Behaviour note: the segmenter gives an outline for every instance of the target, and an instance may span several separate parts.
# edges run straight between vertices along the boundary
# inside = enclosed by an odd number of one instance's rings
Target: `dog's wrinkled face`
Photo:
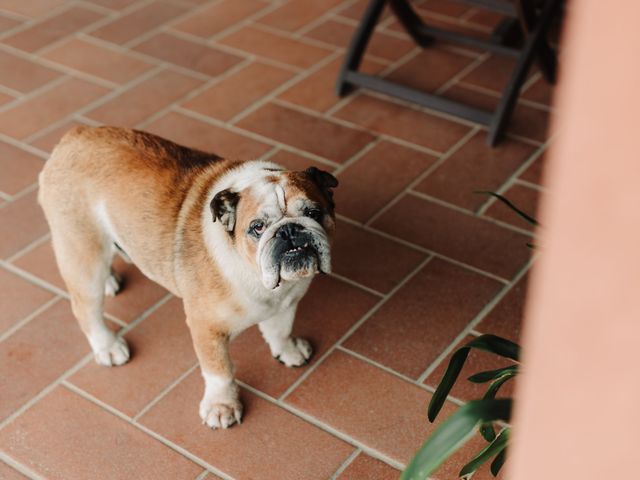
[[[330,245],[335,223],[332,190],[339,183],[332,175],[312,167],[303,172],[268,170],[261,176],[240,191],[229,189],[218,193],[210,203],[214,221],[219,220],[229,233],[230,240],[247,262],[257,269],[266,288],[273,289],[279,286],[282,281],[294,281],[320,273],[329,273],[331,269]]]

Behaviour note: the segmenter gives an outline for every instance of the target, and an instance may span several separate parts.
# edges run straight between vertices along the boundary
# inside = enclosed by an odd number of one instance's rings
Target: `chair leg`
[[[555,84],[557,71],[557,56],[555,50],[544,37],[537,50],[537,62],[547,82],[551,84]],[[522,29],[527,33],[534,28],[536,21],[536,10],[534,0],[520,0],[517,2],[518,14],[521,21]]]
[[[426,35],[420,30],[424,25],[424,23],[411,7],[407,0],[390,0],[390,6],[399,21],[418,46],[425,48],[434,41],[433,37]]]
[[[528,72],[532,62],[539,54],[538,49],[541,43],[544,39],[544,35],[556,9],[560,4],[559,0],[547,0],[544,6],[543,10],[534,27],[527,38],[517,62],[510,80],[505,89],[496,110],[492,121],[489,127],[487,142],[490,146],[494,146],[501,137],[505,126],[511,116],[517,100],[520,90]]]
[[[346,95],[352,87],[346,80],[347,73],[350,71],[357,71],[361,62],[363,56],[370,38],[377,23],[387,0],[371,0],[362,18],[346,53],[345,58],[340,71],[336,85],[336,92],[339,97]]]

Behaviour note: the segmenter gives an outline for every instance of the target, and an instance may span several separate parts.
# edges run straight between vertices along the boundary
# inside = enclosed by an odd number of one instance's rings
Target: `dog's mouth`
[[[317,256],[316,250],[307,243],[303,244],[305,245],[290,248],[286,250],[283,254],[283,256],[294,256],[307,255],[312,253]]]
[[[315,235],[303,231],[298,233],[295,238],[284,238],[273,235],[261,257],[260,263],[265,287],[272,289],[276,288],[284,282],[294,282],[311,277],[318,273],[331,273],[329,246],[324,236]]]

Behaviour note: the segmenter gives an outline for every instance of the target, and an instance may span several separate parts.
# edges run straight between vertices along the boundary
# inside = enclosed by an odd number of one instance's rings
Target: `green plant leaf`
[[[503,451],[506,446],[509,439],[510,429],[505,427],[497,436],[492,443],[488,445],[482,450],[470,461],[463,467],[459,474],[460,478],[466,476],[476,471],[478,468],[492,457]]]
[[[496,395],[501,386],[508,380],[514,377],[518,372],[512,372],[505,374],[492,382],[484,396],[483,399],[495,398]]]
[[[486,441],[491,442],[495,439],[496,435],[492,422],[488,422],[484,423],[480,426],[479,431],[481,435]]]
[[[480,372],[469,377],[468,376],[468,380],[474,383],[484,383],[495,379],[501,376],[506,373],[513,371],[518,371],[518,366],[516,365],[509,366],[494,370]]]
[[[476,191],[475,193],[490,195],[499,200],[522,218],[529,223],[533,225],[538,226],[539,224],[537,220],[531,216],[527,214],[517,207],[510,201],[505,197],[497,193],[489,191]]]
[[[482,422],[505,419],[510,417],[512,405],[512,399],[490,399],[488,400],[477,400],[466,403],[450,416],[434,431],[414,457],[401,476],[401,480],[424,480],[431,474],[454,452],[459,448],[472,436],[477,425]]]
[[[428,409],[428,417],[429,421],[433,422],[443,405],[448,395],[456,381],[471,349],[474,348],[493,353],[514,360],[518,361],[520,347],[516,344],[506,339],[492,335],[487,334],[476,338],[454,352],[447,368],[431,399]]]
[[[504,463],[506,459],[506,455],[508,447],[506,447],[495,457],[490,466],[490,470],[493,476],[497,477],[498,474]]]

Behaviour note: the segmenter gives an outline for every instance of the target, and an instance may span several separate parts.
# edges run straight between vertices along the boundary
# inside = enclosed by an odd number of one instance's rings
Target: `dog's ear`
[[[238,193],[228,189],[216,193],[210,204],[213,221],[219,220],[226,230],[230,232],[234,230],[236,219],[236,209],[240,197]]]
[[[333,193],[332,189],[338,186],[339,182],[332,174],[314,167],[310,167],[304,171],[310,178],[315,183],[326,198],[331,210],[333,210],[335,206],[333,199]]]

